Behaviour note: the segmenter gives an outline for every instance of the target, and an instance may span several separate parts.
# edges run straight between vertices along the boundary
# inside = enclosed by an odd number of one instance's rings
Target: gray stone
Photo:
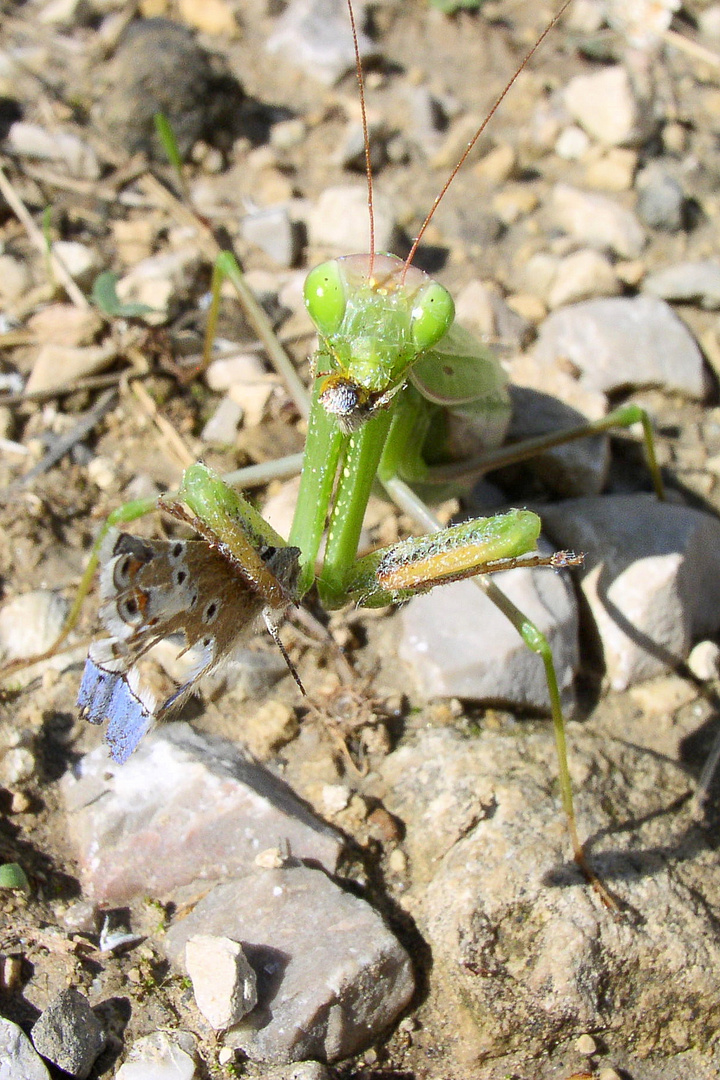
[[[218,885],[198,902],[185,918],[176,922],[166,934],[165,947],[171,959],[181,964],[186,941],[197,933],[227,935],[240,942],[258,977],[258,1006],[225,1035],[225,1044],[240,1048],[253,1060],[281,1063],[312,1058],[334,1061],[368,1048],[407,1005],[415,990],[410,959],[373,909],[362,900],[341,890],[322,872],[298,865],[277,869],[256,870],[241,879]]]
[[[297,1062],[290,1066],[282,1066],[270,1067],[263,1075],[263,1080],[332,1080],[331,1072],[323,1063],[315,1061]]]
[[[675,233],[682,229],[684,221],[684,193],[681,184],[661,165],[656,163],[645,168],[637,177],[638,202],[637,207],[639,217],[647,227]]]
[[[122,904],[138,896],[164,897],[182,886],[206,890],[208,879],[248,870],[257,854],[285,839],[296,857],[312,860],[333,874],[343,845],[340,834],[313,816],[284,783],[230,741],[197,734],[185,723],[174,723],[150,734],[125,766],[113,764],[103,746],[85,756],[74,773],[68,773],[62,781],[70,834],[78,849],[85,894],[94,898]]]
[[[568,501],[543,508],[544,526],[559,544],[585,552],[585,565],[579,574],[580,586],[601,645],[607,681],[617,691],[666,671],[668,666],[687,658],[694,639],[715,632],[720,626],[720,522],[713,516],[688,507],[658,502],[648,495],[617,495]]]
[[[51,1080],[47,1069],[28,1038],[19,1026],[4,1017],[0,1017],[0,1080]]]
[[[550,702],[541,659],[527,647],[511,624],[472,581],[464,581],[437,588],[410,601],[400,612],[402,631],[398,653],[411,667],[419,691],[428,698],[451,697],[477,701],[498,701],[522,707],[546,708]],[[566,706],[574,703],[573,678],[578,663],[577,616],[575,597],[568,577],[546,569],[515,569],[493,575],[493,581],[548,638],[554,656],[560,687]]]
[[[596,408],[597,399],[605,396],[585,391],[575,383],[567,400],[555,395],[549,384],[547,393],[531,383],[523,385],[512,383],[510,390],[512,406],[511,438],[521,444],[524,439],[559,433],[564,429],[578,427],[605,414],[606,408],[602,407],[598,415]],[[556,494],[567,497],[601,493],[606,483],[610,460],[609,437],[602,434],[583,438],[533,454],[528,457],[528,466]],[[548,375],[557,374],[542,366]],[[567,377],[568,384],[575,382]]]
[[[116,1073],[115,1080],[194,1080],[197,1074],[195,1064],[196,1057],[195,1038],[189,1031],[158,1031],[140,1038],[134,1042],[125,1060]]]
[[[328,85],[332,85],[348,72],[355,69],[355,54],[345,0],[293,0],[277,22],[276,29],[266,42],[267,51],[272,55],[280,54],[288,61],[301,68],[309,75]],[[358,42],[361,57],[366,58],[374,52],[374,44],[362,31],[364,4],[355,4],[355,18],[359,29]]]
[[[487,729],[471,740],[451,730],[418,728],[413,742],[392,753],[382,764],[386,807],[406,825],[405,847],[413,866],[413,885],[403,901],[433,951],[433,981],[443,988],[432,997],[434,1007],[451,1027],[464,1017],[463,1037],[475,1060],[512,1051],[542,1054],[550,1043],[620,1027],[640,1060],[654,1051],[671,1056],[683,1045],[707,1046],[707,1034],[716,1024],[720,946],[712,915],[720,868],[710,849],[692,832],[689,808],[674,814],[667,808],[679,805],[688,794],[687,774],[670,758],[658,718],[627,734],[625,713],[617,737],[569,724],[569,754],[581,835],[594,838],[589,853],[593,866],[623,907],[619,916],[609,912],[572,863],[567,829],[556,790],[557,764],[552,731],[501,734]]]
[[[242,233],[245,240],[261,249],[279,266],[288,267],[292,266],[298,254],[299,244],[298,232],[286,207],[279,206],[260,210],[243,218],[242,223]]]
[[[579,242],[603,250],[608,250],[621,258],[632,259],[640,256],[646,241],[645,232],[636,215],[608,196],[592,192],[586,192],[563,183],[555,185],[547,212],[550,226],[561,230]]]
[[[695,303],[707,310],[720,310],[720,262],[708,259],[699,261],[689,261],[669,266],[649,275],[643,280],[642,287],[643,291],[669,301]]]
[[[106,1037],[102,1024],[95,1015],[84,995],[71,987],[61,992],[44,1011],[32,1027],[31,1037],[36,1050],[50,1062],[79,1080],[85,1080],[89,1075],[95,1061],[106,1045]]]
[[[666,303],[653,297],[641,296],[633,298],[619,297],[587,301],[553,312],[541,326],[534,350],[536,360],[553,365],[562,358],[578,370],[582,384],[588,388],[608,393],[632,387],[656,386],[697,398],[704,396],[706,388],[702,354],[689,330]]]

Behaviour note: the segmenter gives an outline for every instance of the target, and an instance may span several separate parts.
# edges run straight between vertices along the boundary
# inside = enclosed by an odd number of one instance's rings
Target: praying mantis
[[[406,260],[374,251],[371,174],[368,165],[371,253],[327,261],[310,272],[304,289],[306,307],[318,330],[320,346],[312,362],[312,391],[297,508],[288,540],[276,534],[247,501],[201,463],[188,468],[177,493],[162,498],[160,506],[195,527],[202,539],[185,544],[141,545],[115,539],[109,530],[157,507],[154,500],[142,500],[116,510],[95,547],[80,595],[87,591],[98,558],[103,564],[104,621],[118,647],[91,652],[80,693],[80,705],[90,721],[110,720],[111,747],[120,761],[130,754],[152,722],[177,708],[198,679],[227,655],[236,635],[224,630],[228,619],[241,628],[261,610],[272,627],[272,613],[301,602],[315,584],[322,603],[331,610],[351,602],[367,608],[402,602],[437,585],[472,577],[509,619],[545,667],[558,752],[561,792],[576,860],[592,881],[576,826],[560,697],[552,656],[546,639],[491,581],[491,573],[520,566],[548,566],[559,570],[580,560],[571,552],[544,557],[534,551],[542,523],[535,513],[523,509],[442,529],[409,486],[426,479],[425,443],[435,415],[444,408],[459,409],[501,429],[509,411],[506,375],[489,350],[455,322],[450,292],[412,265],[417,247],[438,204],[468,154],[467,150],[433,205]],[[127,672],[155,639],[180,630],[186,649],[199,644],[202,658],[186,685],[160,706],[144,697]],[[357,559],[359,535],[371,490],[376,481],[428,532]],[[648,419],[640,409],[629,405],[584,428],[562,433],[562,441],[641,421],[656,489],[661,492]],[[239,283],[237,263],[225,256],[219,273]],[[363,89],[360,81],[366,152],[369,156]],[[567,2],[533,49],[537,48],[567,6]],[[226,597],[232,585],[236,606],[232,611]],[[67,624],[77,615],[77,600]]]

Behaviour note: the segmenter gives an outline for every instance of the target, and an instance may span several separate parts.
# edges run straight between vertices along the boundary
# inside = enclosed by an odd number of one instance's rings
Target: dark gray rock
[[[36,1050],[45,1058],[78,1080],[85,1080],[89,1075],[95,1061],[106,1045],[106,1037],[103,1027],[83,995],[71,987],[61,992],[41,1015],[32,1028],[31,1037]]]
[[[196,42],[192,30],[162,17],[132,22],[106,72],[107,90],[98,98],[94,116],[109,138],[129,154],[142,151],[165,163],[167,158],[155,131],[154,114],[162,112],[171,124],[181,155],[186,155],[198,139],[211,130],[234,103],[235,110],[242,96],[239,85],[214,70],[210,55]]]

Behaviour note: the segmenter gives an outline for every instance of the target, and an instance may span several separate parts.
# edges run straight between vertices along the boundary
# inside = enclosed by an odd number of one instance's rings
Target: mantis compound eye
[[[304,291],[305,304],[310,316],[321,334],[327,337],[335,334],[341,326],[346,308],[345,283],[337,260],[330,260],[314,268],[308,275],[305,282]]]
[[[412,315],[411,329],[414,343],[419,350],[425,350],[436,344],[448,331],[453,322],[455,311],[453,299],[448,291],[438,283],[431,281],[420,291],[415,299]]]

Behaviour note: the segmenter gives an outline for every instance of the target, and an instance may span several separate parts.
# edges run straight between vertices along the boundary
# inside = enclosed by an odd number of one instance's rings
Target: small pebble
[[[401,848],[396,848],[390,852],[388,859],[388,870],[392,873],[400,876],[407,873],[408,866],[407,857]]]
[[[324,812],[330,815],[339,813],[346,808],[349,802],[351,794],[350,789],[344,785],[338,784],[324,784],[322,790],[322,799]]]
[[[693,675],[700,680],[705,681],[717,679],[720,675],[720,647],[716,642],[709,640],[704,640],[695,645],[688,658],[688,666]]]
[[[27,747],[17,747],[7,751],[0,762],[0,777],[4,785],[8,787],[30,780],[34,774],[36,765],[35,757]]]
[[[11,303],[21,297],[29,289],[32,279],[28,264],[7,254],[0,254],[0,300],[4,303]]]
[[[584,130],[576,125],[571,125],[563,129],[555,144],[555,151],[560,158],[570,161],[580,160],[588,151],[590,144],[590,139]]]
[[[207,422],[202,430],[201,437],[203,442],[218,445],[233,446],[243,417],[243,410],[241,405],[229,396],[225,396],[220,402],[212,416]]]
[[[684,194],[681,184],[660,165],[652,165],[645,168],[636,180],[638,195],[637,211],[640,218],[647,227],[675,233],[683,228],[684,210]]]
[[[117,477],[117,468],[111,458],[101,455],[97,455],[88,462],[87,469],[88,478],[98,487],[104,491],[109,491],[115,484]]]
[[[19,986],[22,972],[22,956],[12,955],[10,956],[4,956],[0,965],[0,987],[9,991],[13,991]]]
[[[596,1042],[590,1034],[582,1034],[577,1039],[575,1043],[575,1048],[578,1053],[584,1056],[591,1056],[597,1052],[597,1046]]]
[[[27,812],[30,808],[32,804],[31,799],[22,791],[12,791],[10,810],[12,814],[18,814]]]
[[[293,223],[286,207],[272,207],[247,216],[242,221],[242,233],[246,242],[260,248],[279,266],[290,267],[298,256],[298,232]]]

